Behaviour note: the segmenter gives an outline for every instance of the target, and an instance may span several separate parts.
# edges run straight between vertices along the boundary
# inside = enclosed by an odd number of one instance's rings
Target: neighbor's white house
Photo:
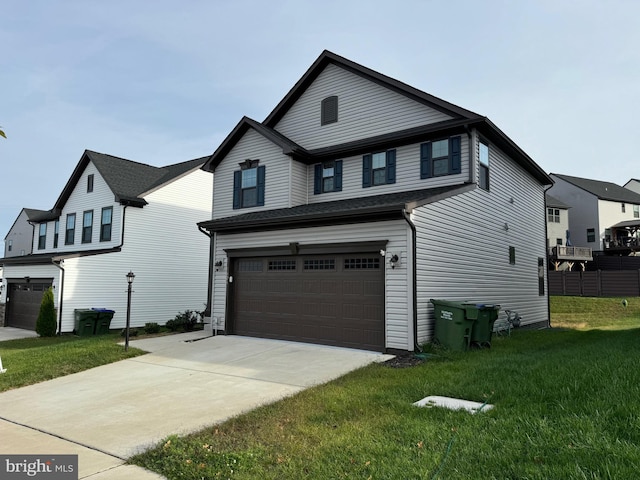
[[[546,282],[545,190],[553,181],[531,158],[487,118],[433,96],[325,50],[263,122],[243,117],[202,168],[214,174],[213,217],[198,224],[210,233],[212,244],[209,315],[215,328],[231,333],[385,351],[409,351],[431,339],[435,322],[431,298],[499,304],[520,313],[526,326],[547,326],[549,320]]]
[[[211,212],[212,192],[212,176],[201,170],[205,157],[162,167],[156,167],[86,150],[52,209],[48,211],[37,211],[25,221],[20,215],[7,238],[11,240],[13,231],[30,231],[28,243],[34,247],[27,255],[6,256],[0,260],[3,269],[1,303],[5,305],[4,325],[34,329],[43,291],[52,285],[58,314],[59,332],[71,332],[74,328],[74,309],[107,308],[116,311],[110,327],[119,328],[125,325],[127,297],[126,275],[130,270],[135,274],[131,314],[131,326],[142,326],[148,322],[164,323],[186,309],[203,310],[207,299],[208,264],[202,260],[209,252],[209,240],[196,228],[196,222]]]
[[[555,183],[548,193],[572,208],[568,222],[572,243],[576,246],[588,247],[595,251],[608,253],[627,254],[640,248],[638,244],[633,244],[632,240],[637,237],[638,228],[640,228],[640,194],[632,190],[633,182],[629,182],[626,188],[610,182],[552,173],[550,175]]]

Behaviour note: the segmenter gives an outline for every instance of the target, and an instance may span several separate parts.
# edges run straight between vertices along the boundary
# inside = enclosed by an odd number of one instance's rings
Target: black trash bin
[[[101,308],[91,308],[97,315],[95,333],[97,335],[108,334],[110,331],[110,324],[115,312],[115,311],[109,309]]]
[[[89,336],[94,335],[96,329],[96,325],[98,317],[98,313],[91,309],[74,309],[74,316],[75,321],[74,326],[74,334],[81,336]]]

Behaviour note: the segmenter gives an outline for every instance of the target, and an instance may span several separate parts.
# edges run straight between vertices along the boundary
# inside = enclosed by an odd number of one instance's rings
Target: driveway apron
[[[273,402],[309,387],[329,381],[362,366],[392,357],[373,352],[273,340],[233,336],[202,337],[202,331],[186,334],[152,338],[132,341],[130,345],[152,353],[0,394],[0,452],[7,454],[53,454],[74,453],[79,455],[80,478],[124,478],[149,479],[161,477],[136,467],[123,465],[126,459],[151,447],[170,434],[185,434],[218,423],[264,404]]]

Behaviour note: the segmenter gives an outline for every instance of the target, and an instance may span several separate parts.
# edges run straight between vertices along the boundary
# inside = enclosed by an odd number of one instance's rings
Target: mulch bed
[[[421,364],[425,362],[425,360],[416,356],[415,354],[411,353],[404,354],[398,355],[391,359],[384,362],[384,366],[385,365],[392,368],[404,368],[416,366]]]

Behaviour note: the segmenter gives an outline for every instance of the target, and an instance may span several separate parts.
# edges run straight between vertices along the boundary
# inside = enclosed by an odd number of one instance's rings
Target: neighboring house
[[[214,174],[213,218],[198,225],[212,234],[212,244],[209,315],[214,327],[229,333],[385,351],[409,351],[432,338],[434,321],[432,298],[493,303],[519,312],[527,325],[547,326],[549,317],[545,283],[545,186],[553,183],[546,173],[487,118],[440,99],[325,50],[263,122],[243,117],[202,168]]]
[[[640,180],[636,179],[630,179],[624,186],[624,187],[633,191],[639,194],[640,194]]]
[[[34,230],[37,222],[40,217],[48,213],[42,210],[23,208],[13,224],[5,238],[4,245],[4,257],[11,257],[27,255],[33,253],[33,248]]]
[[[627,255],[638,249],[637,230],[640,226],[640,194],[630,189],[608,182],[552,173],[551,176],[555,183],[548,193],[571,207],[571,214],[569,220],[569,229],[571,233],[571,241],[575,246],[588,247],[594,251],[622,255]]]
[[[569,206],[556,198],[547,194],[546,196],[547,234],[547,245],[549,249],[549,263],[555,270],[566,269],[572,270],[575,262],[579,262],[583,271],[586,267],[586,261],[592,261],[592,248],[574,246],[571,238],[571,234],[569,228]]]
[[[206,284],[208,265],[201,260],[209,252],[209,241],[196,227],[196,222],[211,211],[212,193],[212,176],[200,170],[206,159],[202,158],[163,167],[156,167],[86,150],[51,211],[38,214],[33,234],[33,254],[0,259],[3,269],[3,290],[0,303],[6,303],[5,324],[33,330],[43,290],[53,285],[60,332],[71,332],[74,328],[74,309],[108,308],[116,311],[111,327],[118,328],[125,326],[127,298],[126,274],[131,270],[135,273],[131,310],[131,326],[142,326],[148,322],[164,323],[186,309],[203,310],[207,297]]]

